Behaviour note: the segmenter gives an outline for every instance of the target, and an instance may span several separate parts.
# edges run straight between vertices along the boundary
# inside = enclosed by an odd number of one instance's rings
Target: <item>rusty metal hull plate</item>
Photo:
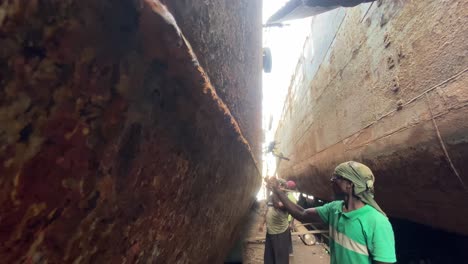
[[[305,44],[304,59],[300,61],[295,78],[301,78],[302,82],[293,80],[284,109],[283,118],[276,135],[276,140],[281,143],[281,151],[292,160],[281,164],[280,175],[298,180],[300,189],[323,199],[333,199],[329,181],[335,165],[347,160],[363,161],[372,168],[376,176],[376,199],[390,216],[405,219],[457,233],[468,234],[468,226],[463,222],[468,216],[468,103],[468,60],[466,55],[468,30],[465,26],[468,22],[463,12],[468,6],[468,1],[452,1],[448,6],[441,2],[430,2],[380,1],[370,5],[362,5],[345,11],[346,15],[340,15],[340,11],[317,17],[312,23],[312,34]]]
[[[150,0],[86,1],[8,1],[0,4],[0,79],[1,83],[0,98],[0,259],[5,263],[136,263],[220,263],[238,234],[240,220],[252,202],[260,181],[258,169],[248,144],[225,104],[221,101],[172,16],[160,2]]]

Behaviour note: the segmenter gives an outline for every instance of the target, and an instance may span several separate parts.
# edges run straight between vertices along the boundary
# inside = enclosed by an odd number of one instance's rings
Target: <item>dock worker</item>
[[[353,161],[349,161],[340,164],[335,169],[331,179],[332,187],[335,195],[336,201],[314,208],[305,209],[291,202],[288,198],[280,189],[276,178],[268,178],[267,185],[282,203],[285,209],[295,218],[304,223],[322,221],[329,226],[330,236],[330,246],[331,264],[369,264],[396,263],[395,245],[393,229],[386,215],[374,199],[374,188],[375,178],[371,170],[366,165]]]
[[[289,264],[289,255],[291,248],[291,236],[288,218],[289,214],[285,209],[283,203],[279,201],[277,196],[274,192],[269,198],[267,204],[267,210],[263,222],[260,226],[260,231],[263,231],[263,225],[266,224],[267,231],[266,234],[264,254],[264,264]],[[288,186],[286,182],[282,180],[277,181],[278,186],[281,186],[281,190],[277,190],[286,196],[285,188]]]

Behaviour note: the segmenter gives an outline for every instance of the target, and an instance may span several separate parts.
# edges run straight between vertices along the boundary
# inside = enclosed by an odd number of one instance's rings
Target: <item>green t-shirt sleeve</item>
[[[382,217],[380,221],[378,221],[374,227],[374,230],[371,243],[369,247],[370,252],[376,262],[377,261],[389,263],[395,263],[396,261],[395,243],[394,234],[392,227],[390,223],[386,217]]]
[[[335,201],[326,204],[322,206],[318,207],[315,208],[323,222],[328,225],[330,221],[330,216],[332,211],[334,211],[334,210],[338,204],[342,204],[341,203],[340,201]]]

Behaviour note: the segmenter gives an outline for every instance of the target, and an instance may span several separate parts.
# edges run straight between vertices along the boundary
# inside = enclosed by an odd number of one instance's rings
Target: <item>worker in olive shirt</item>
[[[267,205],[267,209],[263,224],[259,227],[261,232],[265,223],[266,223],[267,230],[266,234],[264,254],[264,264],[289,264],[289,253],[291,246],[291,236],[289,227],[288,214],[283,205],[278,199],[277,194],[272,194],[269,198]],[[286,188],[286,183],[282,181],[281,186]],[[279,191],[285,195],[283,190]]]
[[[320,207],[304,209],[290,201],[279,189],[277,180],[273,178],[267,179],[267,186],[275,193],[286,209],[292,216],[302,222],[312,222],[320,220],[329,225],[330,237],[331,264],[358,264],[395,263],[396,259],[393,229],[385,214],[375,201],[373,192],[375,178],[371,170],[363,164],[352,161],[348,161],[337,166],[331,179],[333,190],[338,200]]]

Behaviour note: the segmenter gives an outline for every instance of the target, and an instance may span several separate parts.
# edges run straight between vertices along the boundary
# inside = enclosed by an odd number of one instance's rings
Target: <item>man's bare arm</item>
[[[296,208],[298,208],[298,210],[304,210],[304,208],[303,208],[296,203],[293,203]]]
[[[322,221],[315,208],[313,208],[305,209],[294,203],[288,198],[284,192],[282,192],[277,185],[274,185],[270,186],[272,190],[277,197],[282,203],[285,209],[296,219],[304,223],[308,221],[311,222],[315,222]]]
[[[277,195],[274,192],[271,197],[272,203],[274,208],[278,209],[285,210],[285,208],[283,204],[279,199]]]

